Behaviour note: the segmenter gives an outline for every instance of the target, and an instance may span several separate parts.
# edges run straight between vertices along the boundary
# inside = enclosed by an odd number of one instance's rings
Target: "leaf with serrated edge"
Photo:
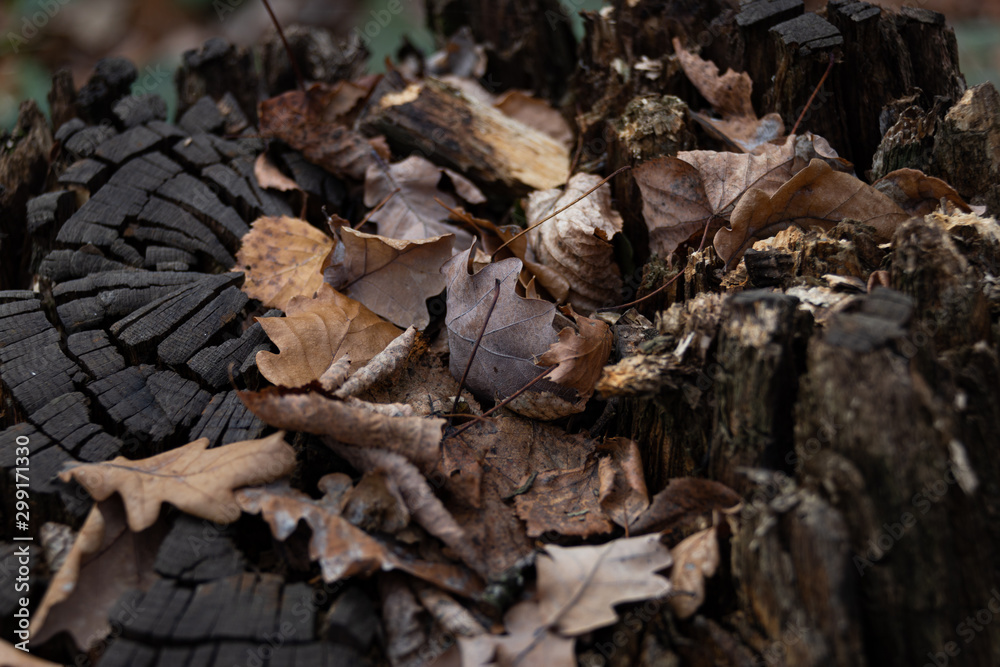
[[[108,462],[79,465],[60,473],[60,479],[67,482],[74,478],[95,500],[102,501],[116,493],[121,495],[127,511],[129,528],[136,532],[146,529],[156,521],[162,503],[166,502],[191,515],[219,523],[229,523],[237,519],[240,513],[233,493],[240,487],[266,483],[290,474],[295,466],[295,451],[283,440],[284,432],[278,432],[262,439],[243,441],[208,449],[209,439],[201,438],[183,446],[146,459],[130,460],[120,456]]]

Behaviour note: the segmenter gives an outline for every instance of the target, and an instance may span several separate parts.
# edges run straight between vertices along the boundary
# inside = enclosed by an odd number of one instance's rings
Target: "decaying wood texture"
[[[557,187],[565,183],[569,176],[570,158],[568,150],[551,137],[506,116],[498,110],[474,100],[443,83],[433,80],[405,85],[392,77],[386,77],[376,90],[361,120],[361,126],[384,135],[404,153],[416,151],[465,173],[484,188],[488,186],[506,193],[525,194],[531,190]]]
[[[641,297],[680,272],[671,288],[617,320],[614,360],[598,386],[611,432],[639,441],[650,494],[683,475],[725,482],[744,498],[740,510],[716,517],[724,547],[703,608],[689,620],[673,617],[667,605],[623,605],[622,621],[580,642],[579,659],[616,665],[920,665],[958,641],[963,665],[1000,664],[1000,638],[990,625],[965,643],[956,628],[989,603],[1000,574],[1000,460],[993,451],[1000,428],[1000,287],[1000,240],[994,223],[959,213],[930,215],[901,225],[889,244],[878,245],[871,228],[846,222],[826,231],[790,229],[746,252],[744,262],[727,274],[711,246],[672,265],[655,257],[631,280]],[[4,215],[0,302],[0,519],[9,534],[15,443],[26,436],[32,444],[33,513],[44,520],[78,527],[92,503],[80,487],[55,481],[63,464],[149,456],[206,436],[213,446],[258,437],[267,428],[240,401],[236,391],[261,385],[255,353],[275,348],[253,318],[264,310],[244,295],[235,256],[250,220],[293,213],[288,199],[261,188],[254,176],[257,77],[245,51],[212,41],[186,57],[179,76],[181,114],[171,125],[157,99],[122,97],[136,74],[120,61],[104,64],[75,101],[62,80],[55,95],[63,122],[52,135],[34,105],[22,106],[23,135],[0,160]],[[998,212],[1000,97],[991,85],[964,90],[952,34],[939,15],[915,8],[895,15],[864,3],[834,0],[820,13],[805,13],[801,0],[702,3],[620,0],[603,13],[587,13],[578,68],[567,54],[568,23],[524,25],[513,3],[428,2],[431,21],[449,35],[459,15],[488,46],[493,74],[555,100],[570,80],[564,111],[577,123],[581,166],[600,171],[717,143],[693,122],[685,100],[701,100],[673,55],[672,37],[719,65],[751,73],[757,114],[778,111],[789,129],[833,56],[835,67],[804,123],[874,177],[900,167],[920,168],[949,180],[961,194]],[[303,580],[306,535],[297,530],[283,546],[241,523],[206,534],[202,522],[167,511],[170,526],[157,553],[153,587],[128,593],[109,616],[133,618],[97,658],[97,665],[227,665],[246,660],[280,633],[283,642],[260,657],[270,665],[362,664],[378,645],[376,603],[400,604],[389,579],[318,586]],[[407,85],[390,73],[367,101],[358,128],[387,136],[397,155],[417,151],[472,178],[486,193],[509,197],[565,183],[571,155],[562,145],[435,80]],[[288,149],[272,155],[308,194],[310,211],[348,203],[348,185]],[[292,38],[315,80],[356,73],[360,59],[336,63],[323,37],[306,30]],[[612,183],[632,244],[642,245],[641,201],[627,173]],[[308,435],[293,436],[308,477],[334,456]],[[263,78],[272,89],[290,85],[288,65],[271,45]],[[49,546],[31,546],[34,581],[43,584],[52,573]],[[0,542],[0,568],[13,568],[13,544]],[[0,614],[15,608],[10,586],[0,590]],[[678,539],[707,526],[703,517],[675,531]],[[538,1],[533,12],[558,11],[553,3]],[[510,24],[523,38],[501,43]]]

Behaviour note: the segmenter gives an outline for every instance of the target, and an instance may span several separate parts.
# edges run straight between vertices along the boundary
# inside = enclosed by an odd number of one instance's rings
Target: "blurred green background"
[[[107,55],[124,55],[134,61],[141,72],[148,66],[172,72],[185,49],[196,48],[215,35],[239,44],[253,44],[273,30],[259,0],[36,0],[5,0],[0,17],[0,127],[12,128],[20,100],[34,97],[44,109],[52,70],[69,66],[78,87],[85,82],[96,60]],[[968,2],[964,0],[924,0],[918,4],[945,12],[951,18],[958,38],[962,68],[970,86],[989,80],[1000,85],[1000,2]],[[271,3],[284,26],[300,23],[324,26],[340,32],[371,19],[371,12],[384,9],[388,0],[285,0]],[[402,20],[391,20],[370,44],[372,71],[381,71],[385,57],[393,54],[407,36],[411,43],[428,53],[436,47],[423,22],[423,0],[403,0]],[[167,99],[172,115],[175,101],[172,77],[160,81],[157,92]],[[603,0],[573,0],[563,5],[577,9],[598,9]],[[579,36],[583,30],[574,10],[574,32]]]

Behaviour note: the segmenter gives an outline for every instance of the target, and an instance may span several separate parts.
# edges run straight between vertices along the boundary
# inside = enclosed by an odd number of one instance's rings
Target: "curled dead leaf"
[[[769,196],[763,190],[751,189],[738,203],[730,219],[730,228],[717,231],[714,241],[715,250],[729,268],[735,264],[754,240],[771,236],[790,226],[830,228],[845,219],[851,219],[874,227],[878,241],[888,242],[897,226],[909,218],[908,214],[885,195],[851,175],[835,171],[822,159],[813,159],[810,164]]]
[[[524,259],[546,266],[567,281],[570,289],[567,299],[578,311],[587,312],[620,301],[622,283],[611,240],[622,230],[622,217],[611,207],[610,186],[604,185],[571,207],[528,233],[530,247]],[[601,181],[600,176],[580,173],[572,177],[564,191],[550,190],[531,193],[525,212],[529,224],[533,224],[546,216],[578,199]]]
[[[872,184],[875,189],[889,197],[911,216],[920,217],[935,212],[941,205],[943,199],[961,212],[968,213],[972,210],[958,193],[945,181],[925,174],[919,170],[905,168],[893,171]]]
[[[670,598],[669,603],[679,619],[690,618],[703,603],[705,598],[705,579],[712,576],[718,567],[720,559],[716,527],[714,526],[686,538],[671,550],[674,563],[671,575],[671,582],[675,595]]]

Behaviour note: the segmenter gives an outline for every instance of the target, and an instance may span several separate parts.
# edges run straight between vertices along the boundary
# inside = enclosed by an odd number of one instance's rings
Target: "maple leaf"
[[[839,170],[849,169],[850,164],[840,159],[825,140],[815,135],[789,136],[782,144],[763,144],[753,154],[709,151],[682,151],[675,157],[658,158],[647,162],[631,171],[640,190],[643,201],[643,217],[649,230],[651,251],[665,257],[686,241],[700,239],[706,232],[713,233],[722,227],[735,206],[749,189],[753,188],[771,195],[816,156],[823,159]]]
[[[670,598],[670,605],[679,619],[690,618],[705,600],[705,579],[712,576],[718,568],[720,559],[716,527],[713,526],[686,538],[670,551],[674,561],[671,576],[671,583],[677,595]]]
[[[385,166],[374,164],[367,169],[365,180],[364,201],[366,206],[372,207],[387,199],[383,207],[371,216],[380,235],[397,239],[418,240],[453,234],[453,248],[466,247],[472,240],[472,235],[447,223],[449,214],[447,208],[453,208],[458,204],[453,196],[438,189],[438,185],[443,173],[447,173],[461,196],[471,203],[480,203],[486,199],[473,184],[449,170],[444,170],[422,157],[415,155],[400,162]]]
[[[321,268],[324,260],[334,246],[333,239],[303,220],[284,216],[280,217],[262,217],[252,223],[250,232],[243,237],[233,270],[245,272],[245,281],[242,288],[247,295],[262,302],[265,306],[285,310],[290,300],[297,296],[311,297],[323,283]]]
[[[530,248],[525,258],[539,263],[552,270],[568,282],[570,290],[567,299],[578,310],[586,312],[620,301],[622,282],[619,268],[616,262],[611,239],[622,230],[622,217],[611,207],[610,186],[604,185],[574,205],[528,233]],[[582,173],[573,176],[564,191],[555,190],[537,191],[529,196],[525,214],[530,225],[576,200],[600,182],[600,176]]]
[[[492,302],[493,292],[499,280],[499,295],[465,382],[472,391],[492,397],[506,398],[538,376],[541,370],[531,359],[544,353],[558,339],[553,324],[556,313],[555,304],[538,299],[526,299],[516,294],[515,288],[522,265],[521,260],[510,258],[489,265],[474,275],[469,275],[468,266],[472,247],[454,256],[441,269],[448,279],[446,323],[450,354],[450,370],[456,378],[461,377],[469,361],[472,350],[481,332]],[[543,381],[535,385],[557,386]]]
[[[897,226],[909,218],[908,214],[885,195],[851,175],[835,171],[824,160],[814,159],[806,168],[799,172],[770,196],[761,190],[750,189],[733,211],[728,229],[721,229],[716,233],[714,244],[716,251],[728,268],[740,259],[753,240],[770,236],[793,225],[805,228],[812,226],[828,229],[845,219],[851,219],[874,227],[878,242],[888,242]]]
[[[546,625],[557,628],[564,634],[574,636],[614,623],[619,619],[613,605],[663,596],[671,590],[670,581],[654,572],[670,565],[672,561],[669,550],[661,543],[657,534],[633,538],[621,538],[599,546],[561,547],[549,544],[544,547],[545,553],[536,560],[538,595],[541,613]]]
[[[780,137],[785,130],[780,114],[771,113],[759,120],[752,106],[751,97],[753,83],[746,72],[738,73],[730,69],[723,75],[719,74],[718,68],[714,63],[706,61],[683,47],[679,39],[674,37],[672,43],[678,60],[687,77],[703,96],[723,118],[721,120],[699,116],[699,120],[745,151],[750,152],[762,145]]]
[[[593,393],[596,382],[600,378],[613,346],[614,338],[609,326],[603,321],[588,318],[572,313],[578,331],[574,331],[569,327],[565,327],[558,333],[558,341],[552,344],[549,349],[536,360],[540,366],[555,366],[555,370],[548,375],[547,379],[576,391],[580,402],[585,403]]]
[[[441,293],[445,287],[445,279],[439,269],[451,256],[453,234],[418,240],[401,240],[358,232],[348,227],[340,229],[340,242],[333,248],[324,264],[323,274],[325,281],[335,289],[358,301],[377,314],[402,327],[426,328],[430,320],[426,304],[427,299]]]
[[[382,570],[399,569],[460,594],[471,596],[481,591],[482,583],[473,575],[462,568],[451,564],[424,561],[396,553],[387,545],[351,523],[341,513],[344,504],[335,491],[337,475],[327,475],[318,483],[325,496],[317,501],[282,482],[263,487],[243,489],[237,494],[241,509],[252,514],[260,514],[268,523],[275,538],[283,542],[294,532],[299,521],[305,521],[312,531],[309,547],[309,557],[320,564],[325,582],[331,583],[353,576],[368,576]]]
[[[961,212],[968,213],[972,210],[957,192],[945,181],[925,174],[919,170],[904,168],[891,172],[872,184],[875,189],[889,197],[911,216],[921,217],[937,210],[941,207],[942,200],[945,200]]]
[[[261,374],[273,384],[288,387],[302,386],[320,378],[332,363],[345,355],[349,355],[352,369],[360,368],[403,332],[399,329],[382,319],[358,302],[335,291],[327,283],[321,283],[315,298],[295,297],[288,302],[285,317],[264,317],[256,318],[268,336],[279,348],[278,354],[267,351],[257,352],[256,361]]]
[[[93,505],[62,565],[53,577],[31,621],[31,639],[40,644],[64,630],[70,635],[78,648],[86,652],[110,633],[109,614],[120,596],[132,589],[147,590],[155,579],[154,562],[167,529],[161,521],[141,532],[130,531],[126,522],[126,510],[121,497],[114,496]]]
[[[260,135],[265,138],[278,138],[301,152],[305,158],[335,174],[360,180],[365,177],[366,169],[375,162],[377,157],[389,161],[390,155],[383,138],[366,139],[345,124],[345,116],[367,95],[367,91],[349,82],[339,82],[333,85],[317,82],[304,91],[290,91],[259,103]]]
[[[139,532],[153,525],[159,516],[161,503],[166,502],[191,515],[219,523],[231,523],[239,514],[234,495],[235,488],[265,483],[290,474],[295,466],[295,451],[283,440],[284,432],[278,432],[262,439],[243,441],[208,449],[209,439],[202,438],[180,447],[146,459],[132,461],[120,456],[108,462],[77,465],[58,474],[63,481],[74,479],[96,500],[102,501],[117,493],[122,497],[127,512],[130,531]]]

